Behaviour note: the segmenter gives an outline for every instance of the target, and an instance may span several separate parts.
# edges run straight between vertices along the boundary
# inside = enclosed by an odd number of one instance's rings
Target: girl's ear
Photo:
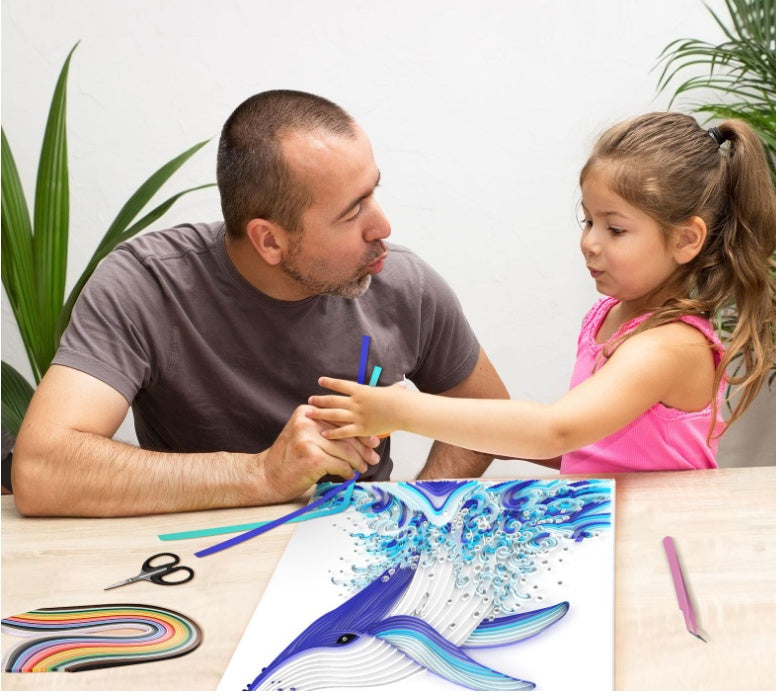
[[[689,262],[697,256],[703,247],[707,233],[706,223],[698,216],[694,216],[674,230],[673,241],[673,255],[676,262],[681,265]]]
[[[251,219],[246,226],[246,236],[255,250],[269,266],[276,266],[281,261],[287,240],[287,232],[280,226],[265,219]]]

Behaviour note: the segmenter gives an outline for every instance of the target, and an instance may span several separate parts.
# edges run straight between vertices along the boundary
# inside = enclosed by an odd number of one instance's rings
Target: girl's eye
[[[589,219],[584,218],[580,219],[579,223],[582,228],[588,228],[592,227],[592,221]]]
[[[613,236],[617,236],[623,234],[625,231],[622,229],[614,226],[610,226],[609,229],[610,231]]]

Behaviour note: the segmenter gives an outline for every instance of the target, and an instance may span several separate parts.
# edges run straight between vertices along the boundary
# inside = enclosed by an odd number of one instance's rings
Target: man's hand
[[[313,419],[309,416],[313,409],[303,405],[297,408],[271,447],[259,455],[259,459],[265,491],[272,492],[276,501],[287,501],[301,495],[326,474],[338,476],[346,480],[350,479],[356,471],[363,474],[369,466],[379,462],[379,456],[373,449],[380,443],[377,437],[350,438],[331,440],[323,436],[322,432],[333,427],[333,424]]]
[[[166,512],[272,504],[296,498],[327,473],[348,479],[380,459],[373,449],[379,440],[354,438],[331,442],[320,433],[333,425],[314,421],[307,416],[309,406],[299,406],[271,447],[261,453],[175,453],[150,451],[116,441],[112,437],[129,409],[129,404],[117,391],[97,379],[74,369],[56,365],[51,367],[33,396],[16,444],[12,473],[16,507],[25,516],[128,516]]]

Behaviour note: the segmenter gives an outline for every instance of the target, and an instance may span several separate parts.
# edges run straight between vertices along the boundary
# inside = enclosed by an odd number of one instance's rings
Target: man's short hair
[[[302,213],[313,202],[309,184],[292,171],[284,158],[281,141],[288,133],[320,131],[353,138],[356,132],[355,122],[343,109],[326,99],[309,93],[289,90],[271,90],[254,95],[238,106],[225,123],[220,137],[217,160],[217,179],[227,234],[234,239],[243,237],[248,222],[256,217],[270,220],[290,231],[300,231]]]

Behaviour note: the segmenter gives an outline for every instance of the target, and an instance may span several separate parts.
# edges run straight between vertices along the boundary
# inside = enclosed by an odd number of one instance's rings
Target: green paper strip
[[[380,375],[383,369],[379,366],[375,366],[372,373],[369,384],[371,386],[376,386]]]
[[[171,541],[197,538],[238,532],[251,530],[269,523],[268,521],[263,521],[259,522],[232,525],[164,534],[158,534],[159,539],[165,541]],[[345,510],[350,504],[351,487],[347,491],[342,503],[331,508],[312,511],[289,520],[287,523],[295,523],[323,516],[331,515],[339,513]]]
[[[164,534],[158,534],[159,539],[165,541],[183,540],[252,530],[270,523],[269,521],[261,521],[252,523],[232,525]],[[349,507],[352,486],[347,491],[341,505],[336,508],[317,510],[290,519],[285,523],[295,523],[327,515],[339,513]],[[366,365],[370,340],[370,336],[364,336],[362,340],[361,357],[359,373],[359,382],[364,383],[366,371]],[[369,385],[375,386],[382,371],[381,366],[374,366]]]

